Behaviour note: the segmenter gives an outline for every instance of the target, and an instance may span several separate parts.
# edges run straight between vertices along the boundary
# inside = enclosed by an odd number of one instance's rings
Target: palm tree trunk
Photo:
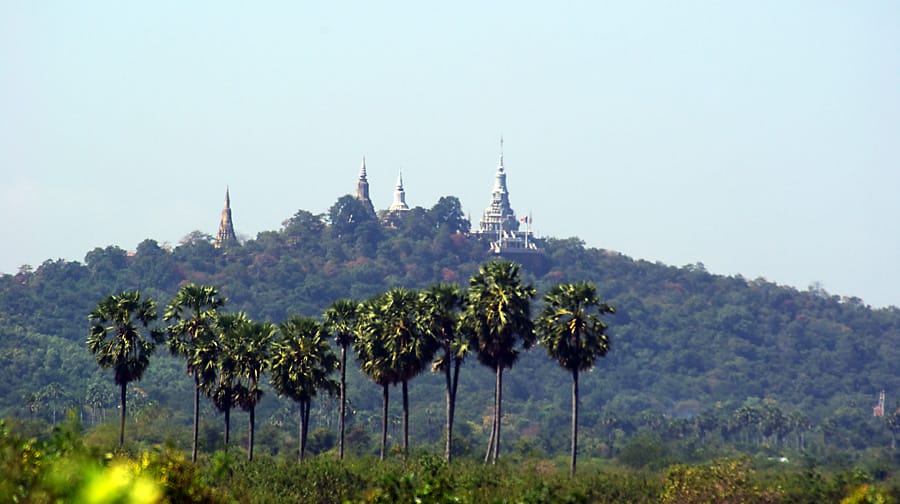
[[[346,361],[347,345],[341,345],[341,367],[340,390],[340,406],[339,429],[339,460],[343,460],[344,456],[345,421],[346,411]]]
[[[307,446],[309,431],[309,425],[311,406],[311,399],[307,401],[304,414],[304,429],[303,444],[303,448],[304,456]]]
[[[122,383],[120,386],[120,402],[121,406],[120,411],[120,422],[119,445],[120,448],[124,445],[124,432],[126,413],[126,391],[127,383]]]
[[[451,459],[453,450],[452,441],[452,433],[455,416],[455,409],[459,380],[459,376],[462,360],[456,358],[454,366],[454,372],[452,384],[451,399],[450,424],[450,433],[449,437],[451,441],[450,448],[450,453]]]
[[[496,433],[495,427],[496,426],[494,421],[492,417],[491,424],[491,428],[489,436],[489,440],[488,446],[484,460],[484,465],[491,461],[491,455],[493,452],[494,445],[494,441]]]
[[[383,386],[383,397],[382,420],[381,445],[380,446],[380,460],[385,460],[386,443],[388,420],[388,404],[389,396],[388,385],[386,382]]]
[[[193,402],[194,411],[192,455],[192,462],[196,462],[197,458],[198,448],[199,418],[199,405],[200,385],[199,378],[195,372],[194,381],[195,379],[195,386]]]
[[[224,421],[225,425],[224,432],[224,437],[225,449],[227,453],[230,437],[230,414],[231,408],[226,408],[224,414]]]
[[[255,422],[255,405],[252,405],[249,411],[249,427],[248,450],[248,461],[252,461],[253,457],[254,438]]]
[[[445,460],[448,464],[452,458],[452,446],[453,422],[455,410],[455,405],[456,387],[458,380],[460,364],[458,360],[454,359],[454,364],[453,375],[451,378],[451,370],[449,364],[445,370],[445,378],[447,391],[446,404],[446,423]]]
[[[451,395],[452,391],[451,374],[450,366],[448,365],[445,370],[446,400],[446,435],[444,453],[445,461],[449,463],[451,458],[452,420],[452,402]]]
[[[495,437],[496,435],[496,398],[497,390],[495,385],[495,392],[494,403],[492,409],[492,414],[491,427],[488,446],[484,460],[484,465],[491,461],[491,455],[493,451]]]
[[[484,464],[487,464],[490,460],[490,456],[491,456],[494,444],[495,432],[495,423],[492,417],[491,424],[491,428],[489,436],[489,441],[488,446],[484,460]]]
[[[404,456],[408,451],[408,443],[409,437],[408,433],[409,423],[409,412],[408,389],[408,382],[405,378],[402,382],[403,420],[403,448]]]
[[[501,430],[502,408],[502,366],[498,366],[496,378],[496,396],[495,413],[496,435],[494,441],[494,449],[491,463],[495,465],[498,459],[501,443]]]
[[[578,416],[579,398],[578,389],[579,377],[578,370],[576,367],[573,371],[572,405],[572,423],[571,428],[572,432],[571,451],[571,456],[570,477],[575,476],[577,457],[578,443],[577,439],[578,429]]]
[[[298,436],[299,443],[298,452],[298,462],[302,462],[304,458],[305,453],[307,429],[308,425],[308,413],[309,409],[308,405],[308,401],[300,400],[300,407],[299,431]]]

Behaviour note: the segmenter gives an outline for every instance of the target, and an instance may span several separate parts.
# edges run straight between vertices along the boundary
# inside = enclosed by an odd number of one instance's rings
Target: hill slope
[[[893,397],[900,388],[895,364],[900,361],[900,312],[895,308],[872,310],[857,299],[845,299],[820,291],[801,291],[764,281],[711,275],[700,265],[675,267],[633,259],[610,251],[585,247],[579,239],[545,239],[546,264],[525,274],[543,292],[561,281],[588,280],[595,282],[603,299],[618,308],[610,319],[612,350],[582,382],[584,449],[595,456],[611,453],[647,433],[664,440],[688,440],[827,448],[859,449],[888,443],[888,433],[880,419],[873,419],[871,407],[880,389]],[[104,295],[135,287],[164,305],[184,281],[217,285],[228,298],[228,311],[246,311],[252,318],[279,322],[294,314],[318,316],[329,303],[338,297],[366,298],[394,286],[424,287],[440,281],[465,283],[487,257],[485,244],[456,232],[467,227],[455,198],[444,198],[431,209],[414,208],[398,229],[386,229],[371,220],[340,220],[346,196],[324,217],[300,210],[277,231],[264,232],[241,245],[216,250],[207,236],[195,231],[171,251],[147,239],[131,255],[114,246],[88,252],[84,263],[49,260],[34,270],[0,276],[0,360],[5,386],[0,389],[0,414],[51,418],[67,405],[79,405],[92,415],[113,403],[105,391],[112,378],[95,367],[83,344],[87,333],[86,315]],[[509,437],[521,448],[560,452],[566,449],[569,376],[536,347],[507,374],[505,397]],[[492,377],[473,360],[464,368],[459,409],[462,442],[481,446],[481,432],[491,399]],[[176,360],[159,356],[139,388],[155,404],[171,408],[179,419],[188,418],[190,379]],[[415,440],[437,443],[443,395],[439,377],[422,376],[411,383]],[[376,420],[380,406],[378,390],[357,374],[352,377],[351,398],[359,426]],[[275,425],[290,414],[290,405],[266,397],[261,415]],[[333,403],[324,400],[316,414],[320,424],[334,421]]]

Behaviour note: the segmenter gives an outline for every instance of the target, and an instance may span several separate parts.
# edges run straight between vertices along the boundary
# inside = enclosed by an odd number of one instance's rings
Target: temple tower
[[[503,142],[501,137],[501,150],[493,187],[491,203],[484,211],[479,224],[479,233],[497,236],[504,232],[516,232],[519,228],[519,223],[510,205],[503,154]]]
[[[405,200],[405,192],[403,186],[402,172],[400,172],[395,190],[393,202],[389,209],[390,212],[404,212],[410,210]]]
[[[232,217],[232,212],[230,206],[230,198],[229,189],[226,188],[225,204],[222,213],[218,231],[214,244],[215,248],[220,248],[227,243],[237,241],[233,226]]]
[[[479,224],[479,229],[474,233],[489,242],[489,250],[491,254],[503,256],[537,268],[543,267],[544,257],[539,245],[539,241],[531,231],[532,220],[530,216],[521,218],[521,222],[527,222],[526,230],[520,232],[519,227],[520,220],[516,216],[510,205],[503,154],[503,141],[501,136],[500,145],[500,157],[493,185],[491,203],[484,211]]]
[[[394,228],[398,227],[405,215],[410,209],[405,200],[405,191],[403,186],[402,171],[398,177],[393,199],[393,203],[383,215],[382,221],[384,225]]]
[[[360,174],[357,183],[356,194],[355,196],[357,200],[361,202],[373,218],[375,215],[375,211],[374,206],[369,197],[369,185],[367,179],[365,157],[363,157],[361,165]]]

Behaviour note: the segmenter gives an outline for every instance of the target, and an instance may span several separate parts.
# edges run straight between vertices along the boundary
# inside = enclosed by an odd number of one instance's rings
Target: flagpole
[[[525,245],[526,251],[528,248],[528,240],[530,233],[531,227],[531,223],[530,214],[529,212],[529,216],[526,216],[526,228]]]

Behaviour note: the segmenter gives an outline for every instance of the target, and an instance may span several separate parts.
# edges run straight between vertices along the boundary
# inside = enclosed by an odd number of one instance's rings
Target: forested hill
[[[619,253],[587,247],[577,238],[547,239],[543,243],[546,259],[542,265],[526,268],[526,277],[542,293],[561,281],[588,280],[595,282],[602,299],[616,307],[617,313],[608,318],[613,349],[582,382],[584,447],[610,445],[646,429],[678,438],[678,429],[715,430],[722,439],[750,439],[749,424],[740,424],[741,412],[774,415],[784,423],[768,432],[761,422],[752,428],[762,438],[816,432],[822,443],[852,450],[883,443],[888,435],[882,420],[872,418],[872,407],[880,390],[886,390],[891,412],[900,393],[900,309],[872,309],[858,299],[776,285],[766,280],[711,275],[700,264],[677,267],[634,259]],[[66,406],[94,406],[112,381],[110,374],[99,370],[85,348],[88,313],[101,298],[124,289],[138,289],[164,306],[184,282],[217,285],[227,298],[227,311],[244,311],[254,319],[279,322],[294,314],[318,316],[337,297],[364,299],[396,286],[423,288],[437,282],[466,282],[487,257],[487,244],[458,232],[469,228],[456,199],[448,196],[429,209],[413,208],[397,229],[387,229],[361,211],[353,197],[341,197],[325,216],[300,210],[278,230],[259,233],[256,238],[217,250],[208,235],[196,231],[170,250],[149,239],[138,244],[133,254],[114,246],[88,251],[83,262],[51,261],[0,278],[0,415],[41,415],[48,420]],[[536,347],[507,374],[505,398],[513,438],[530,439],[548,450],[564,450],[570,377]],[[178,363],[155,364],[138,387],[157,404],[186,409],[191,384]],[[491,379],[472,358],[465,368],[458,415],[476,431],[490,399]],[[412,409],[441,411],[440,386],[432,376],[414,379],[410,391],[420,390]],[[355,399],[358,408],[377,407],[379,396],[369,399],[361,388]]]

